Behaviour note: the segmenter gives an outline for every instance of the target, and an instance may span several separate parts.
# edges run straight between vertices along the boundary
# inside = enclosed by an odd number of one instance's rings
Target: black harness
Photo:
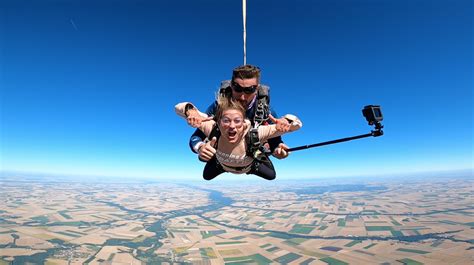
[[[268,124],[269,115],[270,113],[269,104],[270,100],[269,93],[269,87],[265,85],[259,85],[256,100],[257,100],[255,110],[254,108],[255,113],[254,117],[251,121],[252,127],[246,135],[246,155],[255,158],[251,168],[258,168],[259,163],[266,161],[270,161],[267,154],[270,152],[265,148],[264,143],[261,143],[258,136],[258,126]],[[231,80],[224,80],[221,84],[219,91],[220,94],[223,94],[227,97],[231,97]],[[216,120],[216,122],[207,140],[215,138],[218,140],[221,134]],[[249,167],[247,166],[243,167],[229,167],[239,171],[241,171]],[[217,140],[215,148],[217,149],[218,142]]]

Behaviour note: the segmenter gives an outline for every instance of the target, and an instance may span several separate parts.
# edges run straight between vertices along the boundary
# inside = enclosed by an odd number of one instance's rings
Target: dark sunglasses
[[[231,84],[232,89],[236,92],[239,93],[245,92],[243,93],[247,94],[251,94],[255,92],[257,90],[258,86],[259,85],[256,85],[248,87],[243,87],[241,86],[237,83],[233,81]]]

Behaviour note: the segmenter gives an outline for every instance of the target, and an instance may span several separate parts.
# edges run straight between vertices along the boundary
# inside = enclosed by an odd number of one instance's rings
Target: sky
[[[72,0],[0,1],[0,171],[166,179],[201,179],[203,165],[188,148],[188,139],[194,129],[174,113],[174,104],[189,100],[203,111],[213,100],[221,80],[230,79],[233,68],[243,63],[242,18],[242,2],[238,0],[114,1],[76,1]],[[361,109],[368,104],[382,105],[384,135],[294,152],[285,160],[273,159],[277,172],[277,179],[317,178],[341,176],[371,176],[473,168],[473,91],[473,5],[471,0],[438,1],[434,0],[320,0],[311,1],[247,0],[247,62],[262,68],[262,83],[271,86],[271,104],[279,115],[290,113],[298,116],[304,124],[302,130],[283,136],[286,145],[292,147],[368,133],[372,129],[362,116]],[[247,180],[254,177],[224,174],[225,178],[243,177]]]

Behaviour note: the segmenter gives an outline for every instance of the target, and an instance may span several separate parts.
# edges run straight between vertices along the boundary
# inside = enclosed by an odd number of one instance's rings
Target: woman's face
[[[229,109],[224,111],[219,123],[221,131],[221,136],[224,136],[227,141],[231,143],[236,143],[240,140],[243,135],[245,129],[244,122],[243,114],[239,111],[234,109]]]

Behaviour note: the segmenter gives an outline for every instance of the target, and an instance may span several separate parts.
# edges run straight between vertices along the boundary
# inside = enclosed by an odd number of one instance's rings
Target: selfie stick
[[[349,141],[362,138],[369,137],[374,136],[372,137],[377,137],[383,135],[383,130],[382,132],[383,125],[379,122],[383,120],[380,105],[369,105],[364,107],[362,111],[365,118],[366,118],[370,125],[375,125],[375,130],[372,130],[371,133],[350,137],[333,140],[309,145],[305,145],[292,148],[285,150],[289,152],[293,151],[297,151],[311,148],[316,147],[332,144]]]
[[[375,137],[383,135],[383,131],[381,130],[376,130],[369,133],[351,137],[343,138],[335,140],[318,143],[309,145],[305,145],[292,148],[288,149],[287,151],[289,152],[302,150],[321,146],[333,144],[343,142],[354,140],[358,139],[372,136]]]

